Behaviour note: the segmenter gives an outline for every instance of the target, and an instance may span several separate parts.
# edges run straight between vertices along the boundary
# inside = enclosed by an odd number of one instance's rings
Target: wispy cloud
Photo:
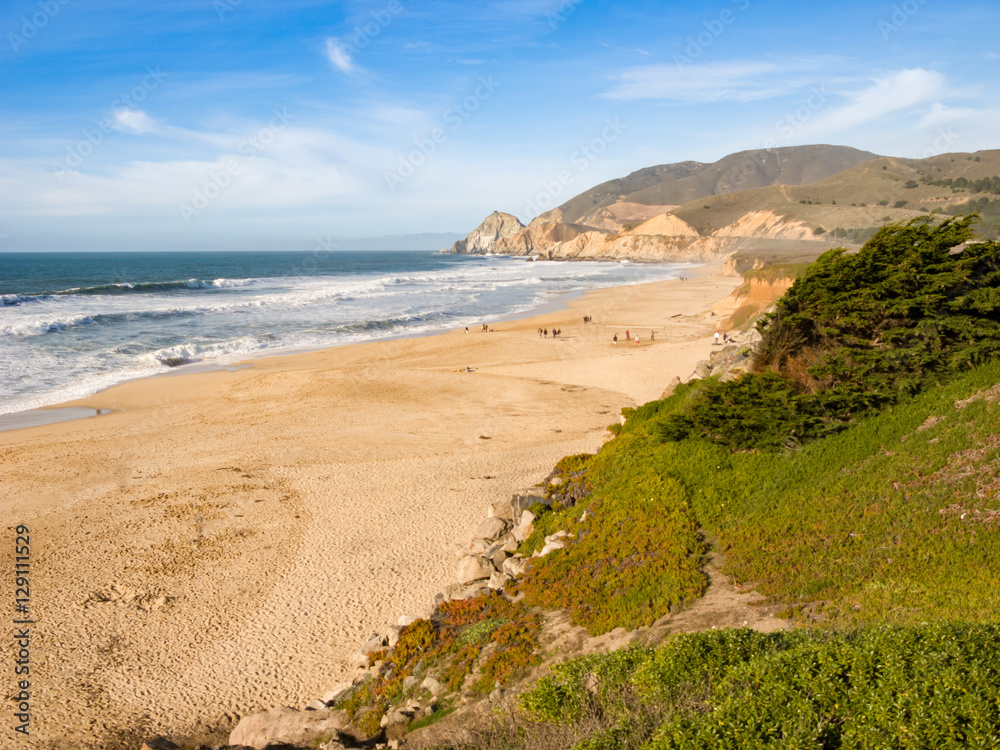
[[[936,71],[915,68],[902,70],[876,79],[866,88],[845,94],[852,101],[819,117],[806,128],[811,133],[836,133],[875,121],[896,113],[936,102],[948,95],[945,77]]]
[[[333,66],[342,72],[349,75],[356,73],[359,69],[354,62],[352,54],[345,44],[335,37],[329,37],[326,41],[326,57]]]
[[[660,100],[684,103],[700,103],[723,100],[743,102],[776,97],[790,92],[795,86],[789,83],[784,72],[787,68],[776,63],[759,61],[742,61],[696,65],[662,64],[634,67],[612,77],[615,83],[611,90],[603,94],[604,98],[629,101],[634,100]]]

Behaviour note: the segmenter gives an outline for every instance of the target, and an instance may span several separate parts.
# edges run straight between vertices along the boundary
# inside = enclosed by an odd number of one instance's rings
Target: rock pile
[[[753,328],[738,335],[731,339],[734,343],[713,350],[708,359],[699,361],[688,381],[721,375],[720,381],[725,382],[736,379],[748,371],[752,363],[753,347],[761,338],[760,333]]]

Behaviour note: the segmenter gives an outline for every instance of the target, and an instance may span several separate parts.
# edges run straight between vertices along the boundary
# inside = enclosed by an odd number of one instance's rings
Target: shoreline
[[[425,613],[439,590],[454,580],[455,556],[490,504],[542,479],[562,456],[597,450],[622,407],[658,398],[674,374],[685,378],[711,347],[711,305],[740,284],[739,277],[720,277],[721,263],[697,268],[690,278],[592,290],[550,312],[494,326],[494,334],[451,332],[255,360],[253,368],[134,380],[70,405],[119,409],[101,417],[0,433],[0,479],[8,490],[0,504],[10,521],[31,526],[38,593],[34,601],[44,638],[36,644],[38,737],[72,747],[102,747],[129,727],[150,733],[199,738],[230,729],[239,716],[283,704],[302,705],[354,673],[349,657],[366,637],[404,615]],[[640,332],[641,345],[609,342],[626,329]],[[563,328],[562,339],[538,339],[537,327]]]
[[[319,352],[351,346],[420,338],[442,335],[457,329],[449,324],[436,329],[367,340],[349,341],[305,348],[291,347],[272,351],[261,350],[248,356],[205,361],[199,360],[162,371],[131,377],[101,388],[89,395],[67,399],[44,405],[0,414],[0,433],[95,416],[79,413],[75,416],[48,414],[45,413],[81,408],[96,409],[98,416],[114,409],[78,405],[93,401],[99,395],[122,385],[148,379],[202,374],[215,371],[253,368],[255,362],[272,358],[288,357]],[[570,302],[592,292],[620,286],[581,289],[546,293],[552,298],[543,300],[523,310],[507,313],[480,321],[488,323],[508,323],[564,310]],[[646,262],[650,265],[680,265],[695,272],[707,264],[702,263]],[[621,286],[636,286],[651,282],[640,282]]]

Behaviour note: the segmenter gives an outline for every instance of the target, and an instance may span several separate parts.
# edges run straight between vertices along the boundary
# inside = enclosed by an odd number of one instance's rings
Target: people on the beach
[[[655,331],[652,331],[650,336],[650,340],[653,341],[655,340]]]
[[[627,329],[625,333],[625,337],[627,341],[629,339],[631,338],[629,329]]]
[[[537,332],[539,338],[542,338],[543,336],[543,330],[540,326]]]
[[[640,338],[638,332],[635,337],[634,342],[638,346],[640,342]]]
[[[618,339],[617,334],[614,334],[613,339],[613,345],[617,345],[618,341]]]
[[[549,332],[547,328],[545,328],[544,330],[543,328],[544,337],[547,338],[549,334]]]
[[[720,334],[717,330],[714,335],[714,345],[719,345],[720,343]]]
[[[488,324],[484,323],[482,325],[482,332],[489,332]]]
[[[467,334],[469,333],[469,329],[467,325],[464,330],[464,333]]]

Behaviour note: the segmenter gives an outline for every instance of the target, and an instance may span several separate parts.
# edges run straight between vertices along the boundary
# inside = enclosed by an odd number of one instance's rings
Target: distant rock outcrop
[[[500,240],[520,232],[526,228],[515,216],[496,210],[463,240],[456,241],[449,252],[460,254],[487,254],[493,251],[493,247]]]

